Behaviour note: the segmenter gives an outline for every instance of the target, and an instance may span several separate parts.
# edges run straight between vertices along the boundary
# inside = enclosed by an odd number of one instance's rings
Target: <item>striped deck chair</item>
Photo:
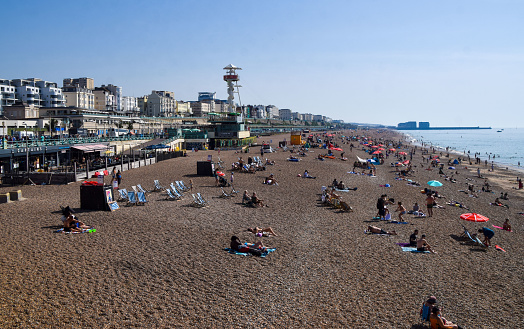
[[[196,194],[191,194],[193,199],[192,204],[191,202],[190,206],[197,207],[204,207],[205,205],[201,203],[199,199],[194,195]]]
[[[159,180],[154,180],[154,191],[162,191],[166,189],[160,185]]]
[[[138,192],[137,195],[138,199],[137,201],[137,205],[146,205],[144,204],[148,202],[146,199],[145,194],[144,192]]]
[[[203,197],[200,193],[197,193],[197,198],[201,203],[202,204],[205,206],[206,205],[208,205],[208,203]]]
[[[147,191],[140,185],[142,184],[137,184],[136,186],[138,190],[138,192],[142,192],[146,194],[147,193],[149,193],[149,191]]]
[[[185,185],[185,184],[182,180],[178,182],[180,183],[180,184],[185,191],[189,191],[190,189],[189,187]]]
[[[223,188],[222,186],[221,189],[221,195],[218,197],[225,198],[229,198],[235,195],[231,194],[227,194]]]
[[[172,200],[180,200],[181,198],[174,195],[171,189],[166,189],[167,194],[167,198],[165,199]]]
[[[178,191],[181,193],[187,191],[181,183],[181,181],[175,181],[175,186],[177,186]]]
[[[134,191],[130,191],[127,193],[128,199],[128,205],[137,205],[137,197],[135,192]]]
[[[128,199],[127,190],[125,189],[120,189],[118,190],[119,194],[119,200],[117,201],[126,201]]]
[[[171,187],[171,191],[174,196],[180,199],[182,199],[183,196],[182,193],[177,190],[172,184]]]

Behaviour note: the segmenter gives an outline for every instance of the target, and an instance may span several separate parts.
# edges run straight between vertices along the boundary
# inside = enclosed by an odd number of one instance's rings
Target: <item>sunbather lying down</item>
[[[246,229],[250,232],[251,232],[259,237],[264,236],[266,237],[270,235],[277,236],[277,234],[273,231],[271,227],[261,228],[258,227],[252,228],[251,227]]]
[[[260,256],[260,253],[266,251],[266,247],[263,245],[261,241],[257,241],[257,242],[253,244],[247,243],[242,243],[238,237],[234,236],[231,237],[230,248],[232,249],[239,252],[249,253]]]
[[[389,232],[375,226],[368,226],[366,232],[376,234],[396,235],[398,234],[394,231],[389,231]]]

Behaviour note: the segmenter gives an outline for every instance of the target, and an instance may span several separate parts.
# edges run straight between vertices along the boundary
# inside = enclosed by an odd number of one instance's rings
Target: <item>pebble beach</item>
[[[20,189],[25,200],[0,205],[0,328],[429,328],[420,322],[419,309],[429,295],[436,296],[446,318],[466,328],[524,328],[523,296],[524,264],[523,249],[524,191],[515,189],[517,173],[496,168],[495,172],[481,171],[492,186],[493,193],[478,192],[478,199],[463,193],[469,183],[480,189],[485,180],[477,177],[476,166],[457,165],[456,184],[445,180],[434,170],[423,169],[420,147],[413,157],[414,175],[410,178],[421,183],[419,187],[407,185],[405,180],[395,180],[397,172],[388,162],[378,166],[376,176],[349,174],[357,157],[368,158],[358,141],[352,151],[338,136],[336,140],[349,160],[331,159],[317,160],[318,154],[325,154],[328,150],[313,148],[298,162],[287,162],[290,153],[282,150],[263,155],[276,163],[254,174],[235,172],[234,187],[241,193],[231,198],[221,198],[214,177],[196,176],[196,162],[219,157],[225,164],[225,177],[229,179],[231,164],[240,157],[261,156],[256,146],[247,154],[232,150],[188,152],[188,156],[159,162],[153,165],[125,171],[121,187],[128,189],[137,184],[152,191],[155,178],[165,187],[176,180],[193,181],[193,193],[200,192],[210,204],[203,208],[190,207],[192,196],[186,193],[181,201],[167,201],[165,192],[150,192],[144,206],[127,206],[124,202],[116,212],[80,210],[80,182],[64,185],[0,186],[0,194]],[[383,194],[402,202],[409,210],[416,201],[425,209],[425,196],[420,192],[429,180],[440,180],[444,185],[434,189],[447,198],[437,200],[446,209],[435,209],[433,218],[417,218],[405,214],[407,225],[375,220],[377,199]],[[225,251],[233,234],[243,241],[254,242],[256,237],[245,229],[271,226],[278,236],[262,237],[263,244],[276,250],[264,258],[231,254]],[[353,212],[343,212],[320,203],[321,187],[330,185],[335,178],[358,190],[339,193],[352,208]],[[61,223],[60,205],[73,207],[80,220],[95,227],[96,233],[74,234],[53,233]],[[496,232],[491,244],[501,246],[506,252],[467,244],[460,238],[463,224],[471,233],[485,225]],[[417,228],[438,254],[403,252],[396,243],[409,242],[409,236]],[[243,190],[256,193],[269,207],[253,208],[241,205]],[[380,138],[398,141],[403,138],[394,131],[365,131],[374,141]],[[487,223],[474,223],[461,220],[460,215],[469,211],[490,217]],[[370,225],[397,231],[397,236],[368,235],[363,232]],[[509,193],[508,207],[490,206],[501,191]],[[274,148],[290,134],[259,137],[258,143],[271,141]],[[501,225],[508,217],[514,232],[493,229],[492,225]],[[444,205],[450,200],[463,202],[470,210]],[[270,173],[274,174],[279,186],[262,184]],[[297,177],[306,170],[317,179]],[[395,206],[391,204],[392,217],[396,219]]]

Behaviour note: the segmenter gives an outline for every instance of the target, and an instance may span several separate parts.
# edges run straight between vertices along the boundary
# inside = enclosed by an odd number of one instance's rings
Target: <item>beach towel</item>
[[[410,245],[410,243],[395,243],[398,245],[402,247],[409,247]]]
[[[249,253],[245,253],[233,250],[234,249],[229,248],[225,248],[224,250],[231,254],[241,255],[246,256],[255,256]],[[265,253],[264,251],[260,257],[265,257],[270,253],[275,251],[277,249],[275,248],[266,248]]]
[[[403,252],[420,253],[431,253],[428,251],[418,251],[417,248],[413,247],[401,247]]]
[[[499,226],[493,225],[492,224],[493,227],[499,229],[504,230],[504,228]],[[514,232],[511,230],[509,230],[509,232]]]
[[[409,222],[405,222],[393,221],[388,222],[391,224],[409,224]]]
[[[91,233],[95,233],[96,231],[96,229],[94,228],[88,229],[84,229],[80,232],[68,232],[64,231],[64,228],[62,228],[53,232],[55,233],[59,233],[74,234]]]
[[[387,234],[373,233],[366,230],[364,230],[364,233],[370,235],[377,235],[391,237],[391,235]]]

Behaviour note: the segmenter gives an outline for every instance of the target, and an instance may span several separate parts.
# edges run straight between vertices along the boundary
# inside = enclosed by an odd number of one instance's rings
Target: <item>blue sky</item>
[[[403,1],[378,0],[344,1],[125,1],[7,1],[2,4],[2,21],[7,30],[0,55],[0,78],[10,79],[35,77],[61,84],[63,78],[88,76],[95,79],[95,85],[112,84],[122,86],[125,95],[142,96],[154,89],[174,91],[178,100],[196,100],[199,91],[216,91],[219,98],[227,99],[223,67],[231,63],[240,67],[241,100],[243,104],[271,104],[303,113],[321,114],[350,122],[365,122],[391,125],[410,120],[431,122],[433,126],[458,125],[505,127],[524,127],[524,0]]]

